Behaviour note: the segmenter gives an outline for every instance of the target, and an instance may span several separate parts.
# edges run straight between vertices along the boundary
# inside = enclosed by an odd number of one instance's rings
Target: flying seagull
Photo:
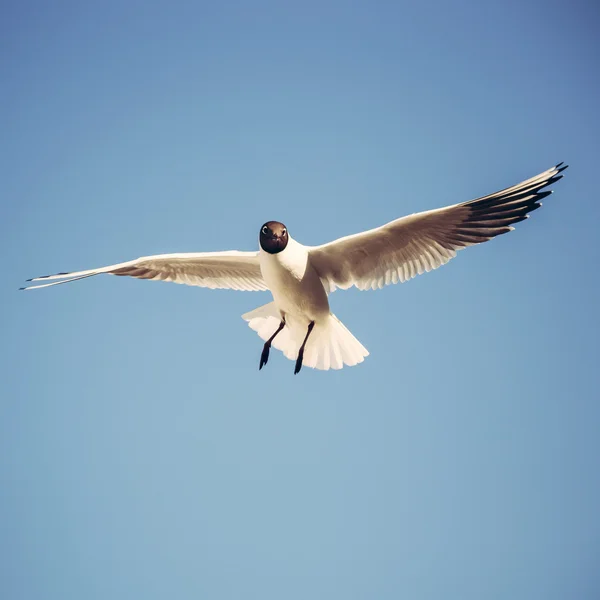
[[[292,238],[284,224],[277,221],[268,221],[260,228],[259,239],[260,250],[256,252],[227,251],[221,252],[171,254],[151,256],[100,268],[35,278],[28,281],[60,280],[20,289],[39,289],[103,274],[167,281],[201,287],[271,292],[273,301],[242,316],[265,342],[260,359],[259,370],[267,364],[271,344],[295,363],[294,374],[298,373],[303,365],[321,370],[336,369],[361,363],[369,353],[330,310],[328,294],[337,288],[346,289],[354,286],[361,290],[375,289],[405,281],[445,264],[465,247],[481,243],[514,229],[512,225],[525,219],[541,205],[541,200],[552,193],[543,189],[559,180],[567,166],[560,164],[526,181],[492,194],[466,202],[406,216],[371,230],[341,238],[319,246],[304,246]]]

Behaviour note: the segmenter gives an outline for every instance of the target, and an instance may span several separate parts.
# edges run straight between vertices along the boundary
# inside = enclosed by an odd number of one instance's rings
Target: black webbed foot
[[[314,321],[309,323],[309,324],[306,336],[299,350],[297,359],[295,365],[294,373],[295,375],[299,373],[302,367],[303,357],[305,347],[309,337],[315,325]]]
[[[266,365],[268,361],[271,343],[278,334],[285,326],[285,322],[286,321],[282,320],[278,328],[270,338],[265,342],[261,355],[259,366],[259,371]]]
[[[259,367],[259,371],[260,370],[267,364],[269,356],[270,349],[270,345],[267,341],[264,345],[261,355]]]
[[[294,375],[298,374],[300,371],[302,367],[303,357],[303,352],[299,354],[295,364]]]

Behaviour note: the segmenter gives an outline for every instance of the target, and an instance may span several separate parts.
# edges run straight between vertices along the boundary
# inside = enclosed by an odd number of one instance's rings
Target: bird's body
[[[327,293],[319,276],[310,261],[310,256],[307,248],[290,237],[287,246],[282,252],[275,254],[269,254],[261,248],[259,252],[261,273],[272,294],[277,309],[288,318],[308,324],[312,321],[319,322],[327,318],[330,312]]]
[[[306,337],[305,355],[297,366],[298,371],[302,364],[320,369],[341,368],[344,364],[351,365],[361,362],[368,353],[330,311],[328,296],[321,278],[311,261],[310,247],[304,246],[291,237],[282,223],[270,222],[261,228],[259,259],[262,276],[273,297],[273,302],[243,316],[267,343],[278,325],[285,324],[285,328],[271,341],[290,359],[297,359]],[[275,252],[269,250],[269,240],[265,238],[265,230],[271,235],[272,230],[283,232],[284,242],[282,249],[278,245]],[[263,365],[268,357],[268,346],[266,354]]]
[[[286,357],[296,362],[295,373],[304,365],[323,370],[359,364],[369,352],[330,311],[328,294],[339,288],[375,289],[407,280],[445,264],[463,248],[484,242],[513,229],[512,225],[527,218],[551,192],[541,190],[560,179],[566,166],[560,164],[524,182],[478,199],[406,216],[374,229],[339,239],[320,246],[304,246],[291,237],[282,223],[269,220],[259,231],[259,252],[231,251],[150,256],[98,269],[41,277],[33,280],[61,280],[21,289],[33,289],[61,284],[103,273],[147,279],[163,280],[211,288],[225,288],[252,291],[270,290],[274,300],[242,316],[265,342],[260,362],[260,369],[267,363],[271,344],[282,351]]]

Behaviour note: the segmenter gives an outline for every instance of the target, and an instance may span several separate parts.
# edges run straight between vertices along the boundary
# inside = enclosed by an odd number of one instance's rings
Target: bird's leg
[[[294,373],[295,374],[299,373],[302,367],[303,357],[305,346],[312,331],[316,322],[311,321],[308,326],[308,330],[304,340],[299,350],[298,356],[296,362]]]
[[[269,356],[270,347],[273,340],[284,327],[285,325],[285,320],[282,320],[278,328],[270,338],[265,342],[261,356],[259,370],[261,370],[263,366],[267,364]]]

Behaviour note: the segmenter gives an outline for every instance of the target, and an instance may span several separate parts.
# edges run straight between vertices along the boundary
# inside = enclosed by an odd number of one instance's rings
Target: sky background
[[[0,597],[10,600],[177,598],[289,600],[590,599],[600,596],[600,446],[598,232],[600,205],[596,181],[600,148],[599,6],[592,2],[275,2],[2,2],[0,10],[0,203],[0,251],[4,259],[0,327]],[[256,248],[259,228],[265,220],[278,219],[304,244],[319,244],[405,215],[485,195],[539,173],[562,160],[572,165],[542,209],[508,235],[459,254],[449,265],[409,282],[376,292],[335,292],[331,308],[371,353],[362,365],[337,372],[304,371],[294,378],[293,363],[274,350],[267,368],[257,371],[262,343],[239,316],[270,300],[268,293],[242,293],[105,277],[35,292],[17,292],[27,277],[105,265],[149,254]]]

